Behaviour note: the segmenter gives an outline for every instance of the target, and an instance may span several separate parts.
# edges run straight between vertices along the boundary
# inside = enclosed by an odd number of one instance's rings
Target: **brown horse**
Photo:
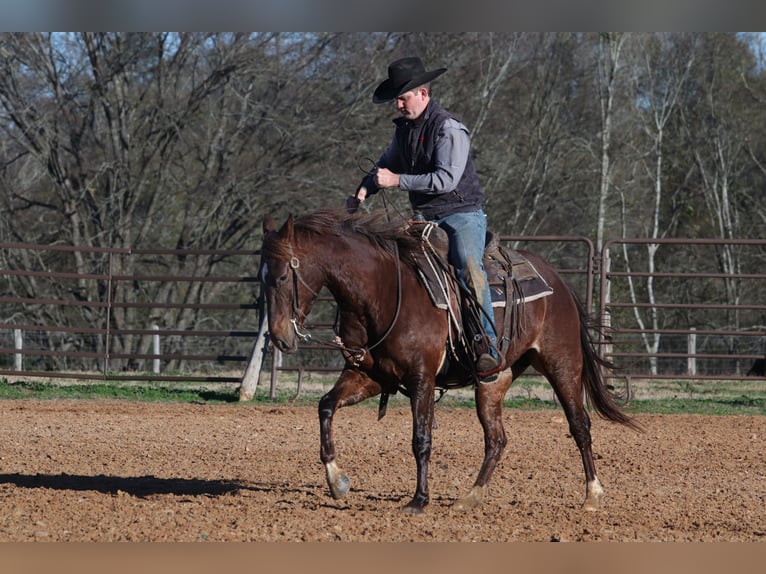
[[[302,326],[321,288],[326,285],[338,305],[338,336],[347,362],[332,390],[319,401],[321,456],[332,497],[340,498],[349,491],[349,479],[337,466],[332,424],[336,410],[377,395],[401,391],[410,398],[413,421],[412,448],[417,464],[417,490],[403,511],[418,515],[429,502],[428,475],[436,390],[461,377],[465,386],[475,384],[476,407],[485,437],[485,458],[471,491],[455,504],[462,509],[479,506],[507,441],[502,421],[502,401],[513,380],[531,366],[547,377],[568,418],[569,428],[582,457],[586,479],[585,509],[596,510],[603,491],[596,473],[591,447],[590,420],[584,405],[583,388],[598,413],[606,419],[638,428],[618,407],[603,383],[599,359],[594,352],[585,321],[587,316],[574,293],[546,262],[530,253],[525,254],[553,289],[554,294],[523,305],[522,332],[512,341],[506,355],[507,368],[493,383],[477,383],[468,370],[446,356],[451,323],[447,311],[433,306],[407,255],[419,240],[404,231],[407,221],[386,222],[380,213],[350,215],[340,210],[322,210],[296,218],[290,216],[278,231],[268,215],[264,220],[261,279],[268,307],[269,334],[274,345],[285,354],[296,351],[300,339],[306,337]]]

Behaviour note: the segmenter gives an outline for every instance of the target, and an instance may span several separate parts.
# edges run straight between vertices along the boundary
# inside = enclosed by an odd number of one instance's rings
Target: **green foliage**
[[[689,414],[712,415],[766,415],[766,398],[754,398],[742,396],[731,398],[705,398],[701,399],[679,398],[672,398],[648,400],[637,400],[632,402],[627,412],[632,413],[661,414]]]
[[[766,415],[766,381],[757,379],[750,381],[695,381],[657,380],[634,382],[633,389],[635,397],[630,404],[629,411],[657,414],[675,414],[686,413],[716,415]]]

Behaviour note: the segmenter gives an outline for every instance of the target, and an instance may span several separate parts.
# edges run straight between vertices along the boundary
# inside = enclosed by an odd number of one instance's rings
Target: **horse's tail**
[[[590,319],[579,297],[572,287],[568,286],[578,309],[580,328],[580,339],[583,358],[582,380],[589,402],[600,416],[608,420],[625,425],[638,431],[643,431],[642,427],[629,416],[623,412],[605,382],[602,368],[613,369],[613,364],[599,356],[594,349],[594,344],[589,330],[592,326]]]

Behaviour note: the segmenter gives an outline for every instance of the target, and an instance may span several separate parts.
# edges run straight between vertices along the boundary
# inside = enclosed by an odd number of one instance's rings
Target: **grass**
[[[52,400],[59,399],[120,400],[144,402],[177,402],[211,404],[239,403],[237,384],[202,384],[189,382],[113,381],[69,381],[38,379],[9,380],[0,377],[0,400],[31,399]],[[730,415],[766,415],[766,380],[728,381],[668,381],[646,380],[631,382],[632,399],[625,409],[627,413]],[[335,377],[331,375],[310,375],[303,384],[300,395],[296,396],[296,380],[288,374],[282,374],[275,398],[269,396],[268,382],[260,384],[253,402],[242,404],[282,404],[316,406],[319,397],[332,387]],[[506,396],[505,408],[521,410],[556,410],[560,409],[547,382],[539,377],[523,377],[513,385]],[[441,405],[451,408],[474,408],[473,389],[469,388],[448,391],[440,400]],[[406,406],[409,400],[399,393],[390,398],[390,407]],[[377,408],[378,400],[372,399],[361,404],[368,408]],[[624,394],[619,381],[615,381],[615,392]]]
[[[627,411],[657,414],[668,414],[689,413],[711,415],[766,415],[766,380],[760,379],[753,380],[717,381],[674,381],[652,380],[637,381],[632,384],[634,396]]]
[[[172,402],[229,403],[238,401],[238,394],[226,389],[213,389],[179,383],[175,385],[160,385],[151,383],[129,384],[110,382],[61,384],[50,380],[28,380],[10,381],[0,378],[0,399],[60,399],[121,400],[144,402]]]

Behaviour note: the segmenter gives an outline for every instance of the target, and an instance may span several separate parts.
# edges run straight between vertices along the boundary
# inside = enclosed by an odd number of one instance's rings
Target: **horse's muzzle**
[[[298,343],[296,337],[292,336],[285,338],[271,334],[270,337],[274,345],[279,351],[283,353],[288,354],[292,353],[296,351],[298,347]]]

